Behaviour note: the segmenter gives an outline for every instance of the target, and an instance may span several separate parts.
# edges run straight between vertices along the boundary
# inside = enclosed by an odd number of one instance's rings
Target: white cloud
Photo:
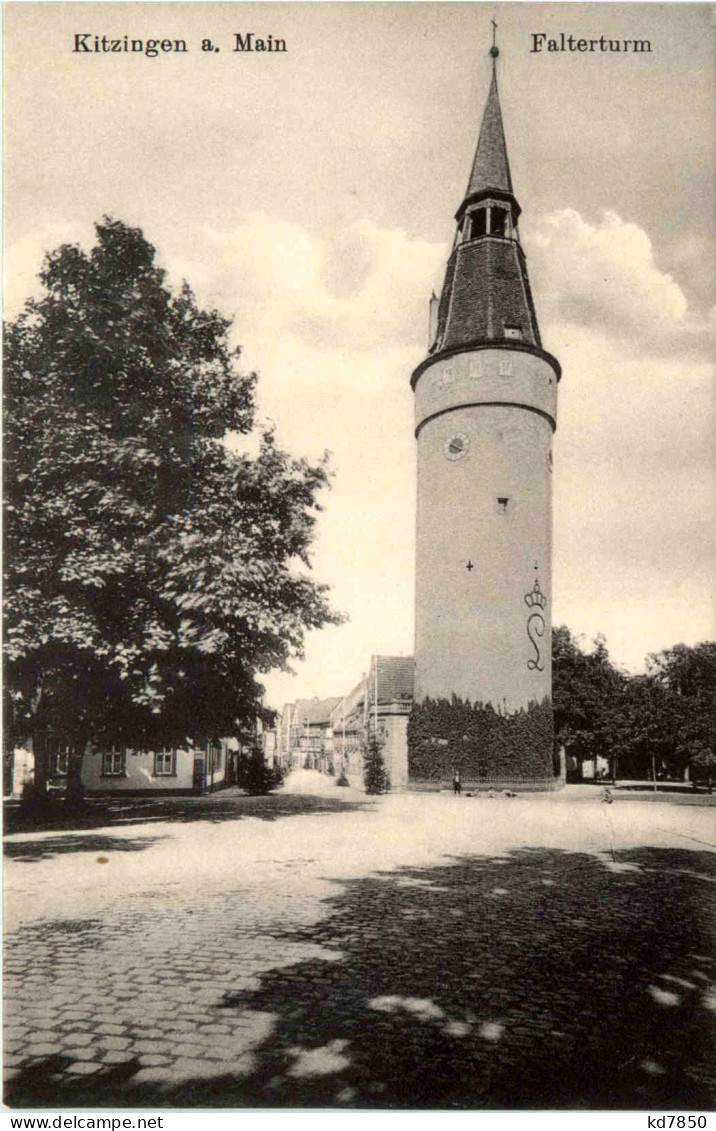
[[[659,269],[649,235],[636,224],[623,220],[612,210],[604,211],[598,224],[591,224],[573,209],[566,209],[541,218],[525,228],[525,245],[528,251],[531,280],[537,297],[538,311],[546,321],[557,320],[580,329],[587,328],[610,338],[618,337],[622,348],[655,355],[686,351],[696,354],[702,350],[708,329],[707,321],[690,315],[684,293],[676,280]]]
[[[715,552],[712,518],[716,503],[716,487],[713,464],[714,390],[711,357],[703,348],[708,342],[707,321],[694,318],[676,281],[658,271],[647,234],[607,212],[596,228],[570,210],[539,220],[529,238],[531,279],[536,295],[543,341],[562,363],[558,430],[555,440],[555,534],[554,579],[555,619],[590,638],[603,631],[616,659],[633,669],[640,668],[647,653],[680,641],[693,643],[715,633],[711,564]]]
[[[326,350],[369,352],[387,348],[392,350],[414,344],[416,325],[427,327],[427,283],[441,267],[446,252],[442,245],[410,240],[404,231],[381,229],[370,220],[361,220],[325,238],[314,236],[295,225],[258,213],[248,214],[234,230],[226,233],[205,225],[195,233],[191,256],[171,256],[172,276],[185,274],[197,291],[208,290],[213,301],[222,300],[222,309],[236,309],[238,325],[263,329],[270,324],[273,335],[286,332],[308,346]]]

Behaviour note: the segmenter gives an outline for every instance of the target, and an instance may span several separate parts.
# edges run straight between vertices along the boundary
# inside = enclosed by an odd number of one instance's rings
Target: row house
[[[317,769],[327,773],[333,764],[333,738],[331,722],[331,714],[340,698],[314,699],[301,699],[292,704],[286,704],[280,714],[275,731],[275,740],[268,740],[268,745],[275,745],[275,756],[282,767],[287,770],[300,768]]]
[[[364,748],[366,737],[377,734],[393,790],[401,790],[407,788],[407,724],[412,704],[414,663],[412,657],[374,655],[369,670],[344,697],[305,699],[286,704],[277,716],[274,730],[264,735],[265,758],[269,764],[277,763],[286,771],[306,768],[339,774],[343,771],[353,779],[362,779]]]
[[[82,768],[82,783],[88,796],[110,793],[133,795],[171,794],[182,795],[210,793],[233,784],[239,743],[235,737],[208,742],[200,747],[188,742],[181,747],[169,747],[158,750],[145,750],[122,746],[105,749],[90,748],[84,756]]]
[[[383,758],[393,790],[404,790],[408,784],[407,725],[413,699],[413,681],[414,663],[412,657],[374,655],[371,659],[370,669],[348,695],[338,701],[331,718],[335,767],[338,773],[341,767],[350,776],[363,776],[363,746],[366,738],[373,735],[377,736],[381,744]]]
[[[163,794],[186,795],[210,793],[235,783],[238,757],[241,746],[238,738],[224,738],[204,744],[194,744],[189,740],[180,746],[150,750],[121,745],[104,748],[89,747],[83,756],[81,778],[85,793],[89,796],[115,793],[134,796]],[[16,799],[21,798],[25,790],[34,784],[36,776],[36,758],[42,757],[44,761],[44,777],[50,791],[65,791],[69,769],[67,748],[61,743],[50,738],[42,754],[34,751],[31,738],[17,747],[5,758],[4,795]]]
[[[312,769],[345,774],[354,780],[363,778],[363,753],[366,737],[377,734],[393,789],[405,789],[407,785],[407,722],[413,703],[413,656],[372,656],[369,669],[346,695],[331,699],[297,699],[295,703],[286,703],[277,718],[274,731],[265,736],[265,756],[270,765],[272,759],[284,769]]]

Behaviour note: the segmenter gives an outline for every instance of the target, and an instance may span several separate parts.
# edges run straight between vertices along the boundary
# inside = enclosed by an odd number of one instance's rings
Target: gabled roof
[[[496,72],[493,66],[492,80],[483,116],[474,160],[466,194],[466,198],[490,189],[512,194],[513,192],[497,85]]]
[[[332,709],[341,701],[341,697],[334,697],[321,700],[316,698],[297,700],[295,706],[293,722],[296,727],[304,727],[308,722],[308,726],[329,724]]]
[[[413,657],[391,656],[372,656],[369,673],[358,682],[344,698],[337,700],[337,704],[332,713],[333,727],[340,726],[342,722],[365,708],[366,697],[370,706],[375,702],[375,689],[376,661],[378,670],[378,703],[391,703],[397,700],[407,701],[413,699],[414,663]]]
[[[374,695],[375,678],[377,666],[378,702],[390,702],[402,699],[412,699],[413,695],[414,673],[414,661],[413,657],[378,656],[373,658],[371,669],[371,680],[372,688],[371,695]]]

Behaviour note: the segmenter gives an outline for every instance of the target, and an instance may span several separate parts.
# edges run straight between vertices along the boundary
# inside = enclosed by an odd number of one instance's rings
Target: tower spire
[[[525,257],[519,239],[517,225],[521,210],[513,189],[497,82],[496,61],[500,53],[497,44],[497,22],[492,19],[491,78],[466,193],[456,214],[457,232],[439,303],[432,305],[430,355],[519,341],[522,348],[542,352],[540,334],[528,278]]]
[[[497,25],[493,19],[493,44],[489,53],[492,59],[492,74],[490,87],[481,124],[474,160],[466,194],[466,201],[476,193],[489,189],[495,189],[512,195],[513,191],[508,160],[497,82],[496,63],[500,51],[495,42]]]

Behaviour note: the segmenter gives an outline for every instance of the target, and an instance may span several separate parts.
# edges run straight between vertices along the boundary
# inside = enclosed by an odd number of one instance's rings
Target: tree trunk
[[[47,786],[48,782],[47,765],[47,734],[45,728],[37,727],[30,736],[34,767],[32,784],[24,789],[22,799],[23,805],[33,809],[42,807],[48,799]]]
[[[68,754],[68,765],[65,803],[71,807],[81,806],[84,801],[84,788],[81,778],[81,773],[84,754],[87,744],[83,741],[71,744]]]
[[[656,773],[655,758],[652,752],[651,759],[652,776],[653,784],[653,789],[656,793],[657,789],[657,778]]]
[[[14,762],[14,748],[11,744],[7,744],[3,750],[3,796],[9,796],[13,790]]]

